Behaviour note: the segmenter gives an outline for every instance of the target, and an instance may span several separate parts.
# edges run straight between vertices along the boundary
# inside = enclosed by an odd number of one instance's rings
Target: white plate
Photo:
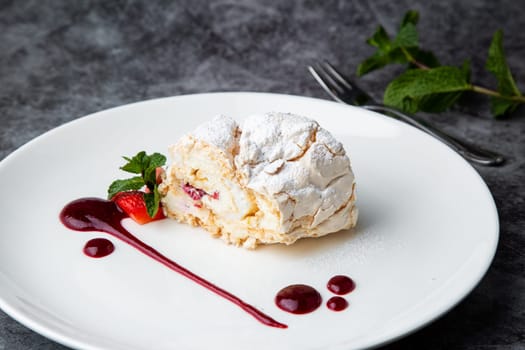
[[[450,309],[474,288],[488,268],[496,249],[499,229],[497,211],[489,190],[474,169],[446,146],[414,128],[371,112],[321,100],[283,95],[251,93],[216,93],[159,99],[111,109],[79,119],[48,132],[22,147],[0,163],[0,213],[0,307],[13,317],[41,334],[72,347],[86,349],[206,349],[211,348],[244,349],[348,349],[375,346],[393,340],[426,324]],[[127,176],[117,168],[122,165],[121,155],[131,155],[141,150],[166,152],[167,146],[202,122],[221,112],[239,119],[249,114],[271,110],[291,112],[312,117],[342,141],[351,157],[357,181],[360,222],[355,232],[343,232],[319,239],[305,240],[288,247],[270,246],[253,251],[228,246],[200,230],[165,220],[140,227],[128,220],[125,225],[139,237],[182,265],[247,301],[290,328],[280,329],[264,326],[235,306],[114,239],[117,251],[103,259],[90,259],[80,251],[86,241],[106,234],[70,231],[59,222],[58,215],[64,205],[74,199],[87,196],[104,197],[107,186],[113,179]],[[355,279],[358,288],[346,297],[351,304],[347,310],[337,313],[323,306],[313,313],[299,316],[283,312],[274,305],[273,298],[282,287],[295,283],[309,284],[319,290],[325,302],[331,295],[325,287],[328,278],[337,274],[346,274]]]

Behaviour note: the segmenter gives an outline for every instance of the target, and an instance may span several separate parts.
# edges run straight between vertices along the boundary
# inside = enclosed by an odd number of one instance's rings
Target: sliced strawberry
[[[159,184],[162,182],[162,176],[165,172],[165,170],[161,167],[157,167],[156,170],[156,183]]]
[[[152,221],[162,219],[166,217],[160,207],[155,217],[151,218],[147,212],[146,206],[144,200],[144,193],[140,191],[126,191],[117,193],[112,199],[129,217],[138,223],[142,225]]]

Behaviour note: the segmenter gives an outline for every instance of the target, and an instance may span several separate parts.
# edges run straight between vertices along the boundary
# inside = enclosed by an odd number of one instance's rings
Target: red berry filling
[[[193,186],[187,183],[182,186],[183,191],[194,200],[200,200],[204,195],[208,195],[207,194],[204,190],[196,188]]]
[[[212,193],[214,194],[209,194],[203,190],[195,187],[189,184],[190,183],[185,183],[182,187],[183,191],[190,197],[194,200],[197,201],[201,200],[205,195],[207,195],[214,199],[219,199],[219,192],[216,191]]]

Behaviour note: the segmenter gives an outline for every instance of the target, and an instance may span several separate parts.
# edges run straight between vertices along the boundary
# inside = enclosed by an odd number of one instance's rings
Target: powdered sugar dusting
[[[242,151],[239,155],[239,164],[245,163],[256,164],[263,162],[268,163],[278,160],[292,160],[300,156],[308,147],[316,133],[319,126],[315,121],[304,117],[285,113],[270,113],[266,114],[249,116],[244,122],[242,126],[242,134],[240,144]]]
[[[229,117],[221,115],[215,117],[210,121],[199,126],[191,134],[196,138],[206,142],[222,150],[228,154],[232,154],[238,143],[238,125],[236,121]]]
[[[318,228],[325,232],[333,232],[349,226],[355,221],[353,215],[336,215],[337,211],[348,204],[353,193],[354,177],[350,167],[350,163],[342,145],[326,130],[320,127],[318,123],[306,117],[285,113],[272,113],[250,116],[243,123],[241,136],[239,140],[239,152],[234,162],[246,181],[246,186],[270,198],[275,198],[278,204],[283,226],[286,230],[294,227],[295,221],[302,220],[302,228]]]
[[[379,227],[370,227],[351,233],[351,236],[347,236],[340,240],[337,240],[337,244],[330,245],[330,249],[322,249],[319,254],[312,254],[304,255],[303,260],[297,262],[308,267],[312,273],[326,274],[326,271],[347,271],[356,266],[362,266],[370,263],[376,257],[384,254],[387,247],[390,247],[390,240],[385,235],[384,230]]]
[[[312,119],[294,114],[274,112],[246,117],[240,127],[231,117],[217,116],[180,140],[171,149],[174,164],[169,168],[174,182],[164,187],[173,189],[175,198],[181,181],[200,188],[210,187],[210,191],[221,187],[224,194],[229,193],[231,197],[222,204],[208,203],[213,210],[225,210],[208,225],[222,225],[220,229],[228,240],[251,247],[255,246],[257,242],[290,244],[303,237],[318,237],[334,232],[353,227],[357,219],[354,177],[349,160],[343,147],[331,134]],[[178,214],[176,207],[173,216],[186,218],[185,213]],[[205,215],[200,221],[206,223]],[[226,225],[235,229],[225,229]]]

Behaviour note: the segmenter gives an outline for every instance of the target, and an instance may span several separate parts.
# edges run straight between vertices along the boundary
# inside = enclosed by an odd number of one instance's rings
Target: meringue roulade
[[[355,226],[358,212],[356,206],[355,181],[349,159],[341,143],[315,121],[306,117],[285,113],[269,113],[247,117],[240,126],[234,119],[224,116],[218,116],[183,137],[168,150],[172,161],[159,187],[162,205],[166,215],[181,222],[202,227],[214,235],[229,243],[253,249],[259,244],[285,243],[291,244],[303,237],[318,237]]]

